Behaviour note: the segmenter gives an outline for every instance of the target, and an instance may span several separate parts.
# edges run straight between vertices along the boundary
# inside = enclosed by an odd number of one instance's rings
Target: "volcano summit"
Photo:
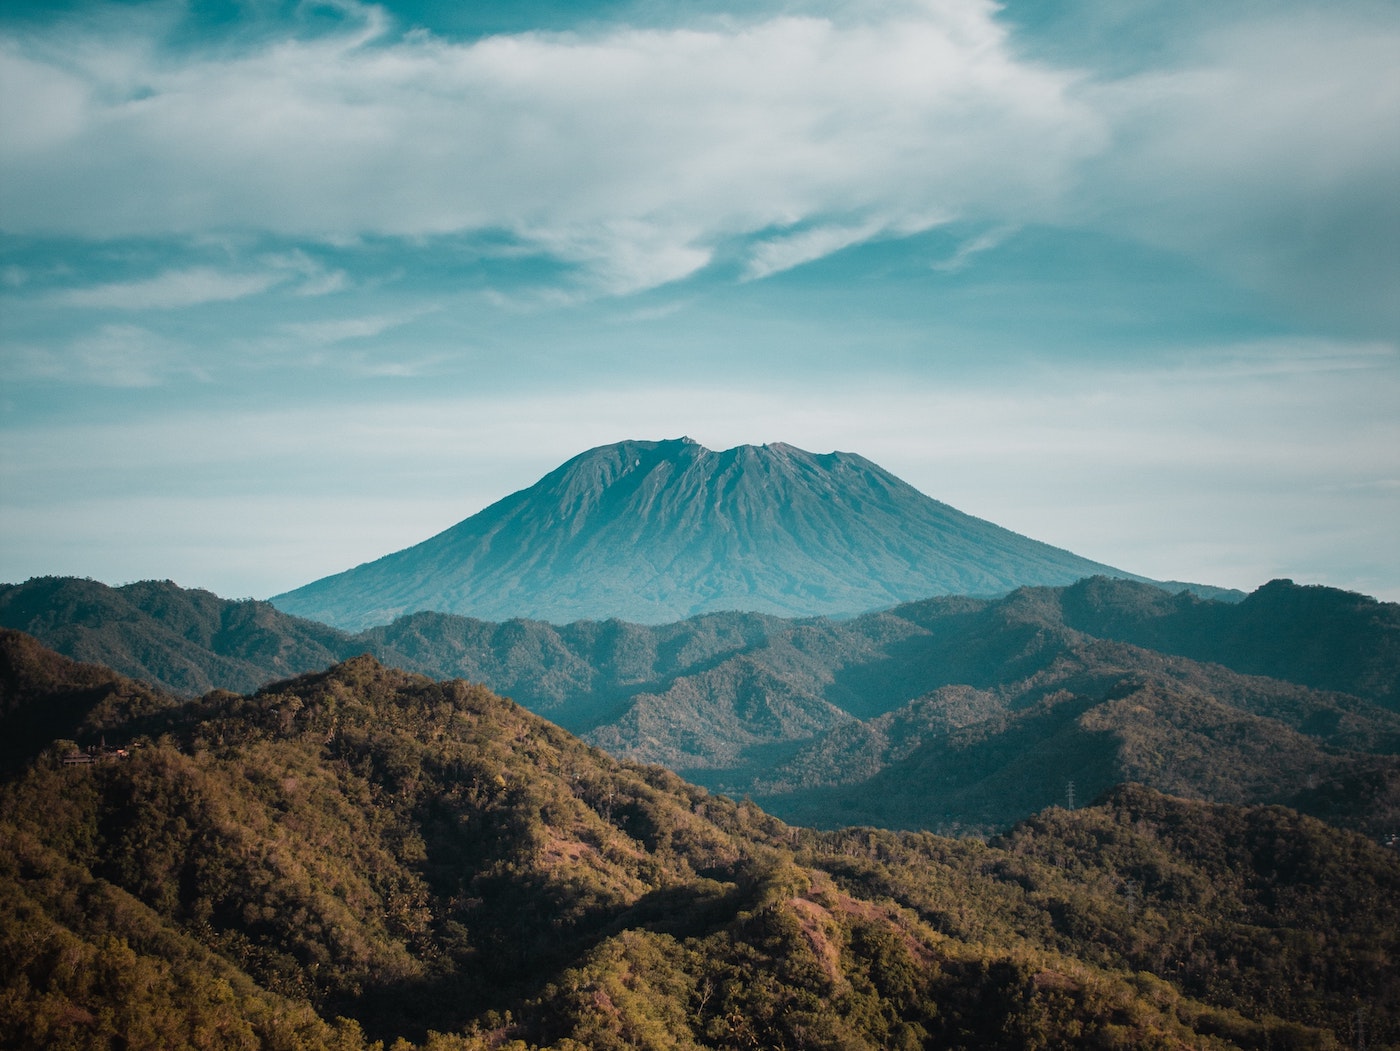
[[[710,611],[743,610],[790,616],[849,614],[940,594],[998,595],[1024,585],[1064,585],[1093,574],[1143,579],[1003,529],[930,498],[865,458],[849,453],[814,454],[780,443],[715,452],[685,438],[665,441],[627,441],[583,452],[537,482],[417,545],[272,598],[283,611],[355,631],[411,612],[433,610],[497,621],[519,617],[559,622],[614,617],[640,623],[663,623]]]

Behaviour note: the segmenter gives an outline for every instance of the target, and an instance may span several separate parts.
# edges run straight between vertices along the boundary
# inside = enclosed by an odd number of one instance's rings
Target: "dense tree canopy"
[[[424,611],[354,636],[281,613],[265,602],[232,602],[158,581],[113,588],[67,577],[0,586],[0,623],[34,634],[58,650],[187,695],[222,687],[241,692],[368,651],[387,664],[439,678],[479,681],[618,756],[664,765],[713,791],[751,798],[793,823],[831,827],[851,824],[989,835],[1066,797],[1066,782],[1075,780],[1082,800],[1129,779],[1179,795],[1225,802],[1283,804],[1375,836],[1394,831],[1400,818],[1400,716],[1393,688],[1400,679],[1400,606],[1332,589],[1275,581],[1235,604],[1101,576],[1061,588],[1026,588],[996,601],[944,596],[848,620],[779,618],[747,613],[715,613],[660,627],[586,620],[563,626],[518,620],[497,624]]]
[[[0,790],[0,1043],[16,1047],[528,1048],[1336,1048],[1353,1046],[1360,1025],[1369,1047],[1400,1046],[1396,958],[1400,916],[1400,864],[1393,850],[1282,808],[1204,804],[1128,785],[1077,811],[1051,807],[992,842],[858,828],[821,832],[787,826],[751,804],[708,793],[659,768],[617,761],[481,687],[385,669],[367,656],[245,696],[218,691],[181,705],[106,673],[107,694],[94,694],[90,671],[15,639],[2,682],[27,684],[5,710],[60,712],[68,728],[14,771]],[[130,755],[74,765],[62,758],[101,736]]]

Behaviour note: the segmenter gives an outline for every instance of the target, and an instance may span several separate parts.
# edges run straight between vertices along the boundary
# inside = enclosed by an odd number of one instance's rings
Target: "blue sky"
[[[5,4],[0,25],[0,580],[62,572],[118,583],[157,576],[235,596],[267,596],[419,541],[534,480],[580,450],[621,439],[691,436],[713,449],[771,441],[858,452],[959,509],[1133,572],[1251,589],[1278,575],[1400,599],[1400,6],[1387,2],[1209,4],[1147,0],[699,2],[110,3]]]

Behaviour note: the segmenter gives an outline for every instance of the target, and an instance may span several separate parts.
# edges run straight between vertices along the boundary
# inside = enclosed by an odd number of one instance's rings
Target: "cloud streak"
[[[283,279],[280,275],[265,273],[232,274],[205,267],[167,271],[154,277],[138,281],[109,283],[83,288],[66,289],[53,294],[53,301],[60,306],[87,309],[146,310],[166,310],[239,299],[264,292]]]
[[[141,326],[126,324],[109,324],[74,338],[66,344],[21,344],[4,348],[1,358],[8,379],[49,382],[56,381],[91,386],[129,389],[162,386],[177,377],[206,381],[209,374],[191,361],[186,347]]]
[[[418,312],[400,315],[365,315],[306,322],[288,322],[282,326],[282,331],[296,341],[321,346],[360,340],[371,339],[414,320],[424,312]]]

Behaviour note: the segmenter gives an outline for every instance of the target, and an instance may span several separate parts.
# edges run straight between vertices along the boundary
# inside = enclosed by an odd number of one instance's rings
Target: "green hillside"
[[[67,766],[70,744],[56,740],[0,788],[0,1043],[14,1048],[181,1047],[366,1048],[823,1048],[1337,1048],[1353,1046],[1359,1024],[1371,1048],[1400,1043],[1396,957],[1400,917],[1400,861],[1392,850],[1280,808],[1201,804],[1125,787],[1076,812],[1051,808],[992,842],[860,829],[813,833],[683,782],[664,770],[617,761],[480,687],[388,670],[366,656],[244,696],[219,691],[192,702],[116,706],[90,692],[93,674],[10,635],[5,654],[6,720],[37,710],[65,713],[72,741],[125,746],[129,757]]]
[[[23,631],[75,660],[99,663],[179,695],[200,694],[214,688],[250,691],[272,679],[321,668],[360,652],[350,637],[324,625],[287,616],[265,602],[224,599],[204,590],[184,589],[168,581],[145,581],[114,588],[95,581],[68,577],[38,577],[17,585],[0,585],[0,626]]]
[[[92,581],[41,578],[0,588],[0,623],[31,631],[68,655],[97,660],[177,692],[201,693],[215,687],[240,690],[367,652],[393,667],[482,683],[618,756],[665,766],[714,790],[753,798],[785,819],[825,827],[855,823],[897,828],[992,832],[1066,798],[1072,780],[1082,801],[1120,781],[1136,781],[1183,796],[1233,803],[1279,802],[1378,837],[1393,831],[1400,816],[1400,726],[1392,689],[1400,674],[1400,607],[1329,589],[1273,582],[1238,605],[1171,595],[1147,585],[1096,577],[1065,588],[1025,588],[1002,599],[934,598],[845,621],[717,612],[662,626],[586,621],[565,625],[516,620],[498,624],[425,612],[353,636],[281,613],[264,602],[232,602],[158,581],[112,589]]]
[[[1236,803],[1279,802],[1379,838],[1400,826],[1400,716],[1356,698],[1234,673],[1120,644],[1069,636],[1035,643],[1041,655],[1032,669],[1013,656],[1018,672],[977,686],[943,686],[885,715],[835,727],[740,782],[761,804],[790,820],[827,827],[844,824],[982,832],[998,829],[1048,805],[1066,803],[1072,790],[1081,802],[1124,780],[1191,798]]]

